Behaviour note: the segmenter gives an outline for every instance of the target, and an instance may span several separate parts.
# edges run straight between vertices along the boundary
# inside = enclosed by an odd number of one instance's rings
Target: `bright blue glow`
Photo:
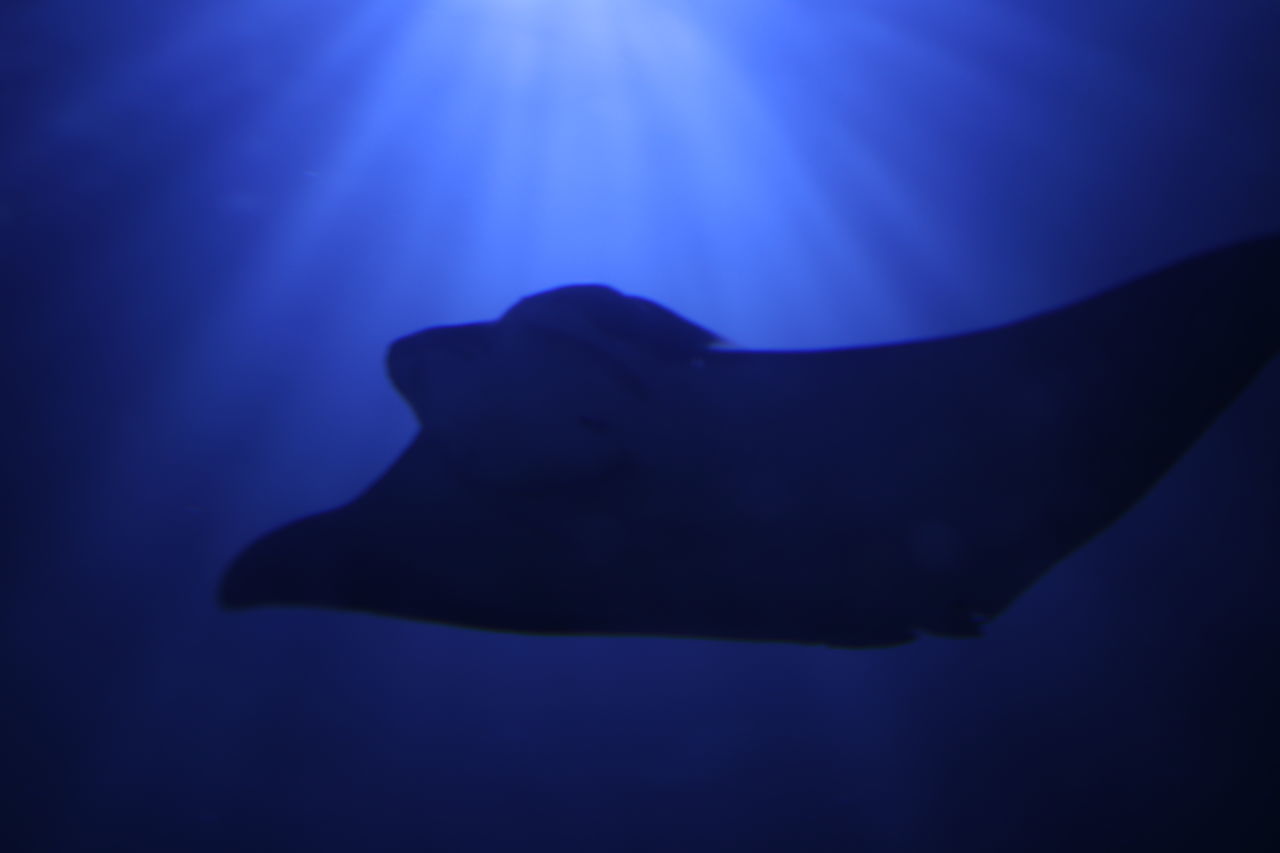
[[[493,318],[521,296],[566,282],[601,281],[656,299],[741,345],[811,347],[893,340],[1010,320],[1214,244],[1280,227],[1275,0],[395,0],[12,0],[0,10],[0,281],[14,349],[3,418],[15,471],[0,544],[0,654],[11,675],[0,715],[15,737],[11,824],[35,827],[28,850],[514,850],[542,840],[547,850],[635,849],[1016,851],[1097,848],[1088,830],[1120,821],[1137,846],[1185,839],[1172,814],[1204,814],[1238,790],[1224,756],[1254,754],[1275,709],[1255,674],[1272,666],[1274,581],[1276,426],[1259,404],[1121,527],[1028,595],[977,645],[937,643],[856,655],[742,645],[594,640],[549,642],[323,614],[283,613],[236,620],[213,612],[211,587],[230,554],[266,527],[351,497],[398,453],[415,427],[382,375],[381,356],[392,338],[430,325]],[[1222,833],[1249,824],[1245,796],[1198,849],[1244,849]],[[1244,579],[1226,588],[1205,581],[1207,567]]]
[[[291,1],[178,15],[58,108],[50,123],[65,136],[137,120],[137,111],[163,109],[172,128],[209,134],[203,158],[175,184],[155,188],[155,216],[189,215],[191,193],[229,219],[261,219],[256,255],[240,269],[246,298],[224,307],[235,324],[319,298],[314,282],[341,252],[360,272],[343,322],[380,324],[381,311],[404,318],[403,331],[438,320],[493,315],[522,295],[568,281],[603,281],[658,299],[748,345],[814,347],[964,328],[983,317],[987,299],[1034,277],[1044,295],[1056,292],[1043,267],[1062,268],[1066,237],[1091,211],[1169,183],[1166,176],[1204,168],[1194,143],[1171,150],[1164,139],[1195,140],[1201,104],[1154,60],[1078,34],[1067,20],[1010,3],[815,3],[640,0],[376,0],[360,3]],[[1255,134],[1233,133],[1218,141],[1221,157],[1258,159],[1266,142]]]

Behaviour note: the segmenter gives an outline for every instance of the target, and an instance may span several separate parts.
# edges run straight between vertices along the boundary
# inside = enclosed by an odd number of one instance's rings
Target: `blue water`
[[[0,850],[33,853],[276,851],[885,851],[1274,850],[1280,843],[1275,604],[1280,587],[1280,370],[1275,365],[1140,507],[1038,584],[978,641],[938,640],[874,652],[658,639],[528,638],[322,612],[218,613],[212,597],[219,574],[237,549],[273,525],[347,500],[392,461],[416,427],[382,373],[388,342],[425,326],[492,318],[521,296],[569,281],[603,281],[659,301],[741,345],[813,348],[897,340],[981,327],[1049,308],[1203,249],[1280,228],[1280,6],[1272,0],[999,0],[435,0],[10,1],[0,8],[0,285],[5,363],[0,548]]]

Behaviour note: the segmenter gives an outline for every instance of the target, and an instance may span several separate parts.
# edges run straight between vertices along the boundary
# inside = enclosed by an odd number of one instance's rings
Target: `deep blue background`
[[[212,599],[218,574],[238,548],[273,524],[347,500],[391,461],[415,427],[382,375],[381,354],[393,337],[433,324],[490,318],[520,296],[568,281],[603,281],[656,299],[746,346],[809,347],[878,342],[973,328],[1030,314],[1222,242],[1280,229],[1280,5],[1271,0],[973,0],[611,0],[52,0],[8,3],[0,8],[0,276],[5,367],[0,613],[0,850],[13,851],[838,851],[1275,850],[1280,843],[1276,678],[1280,477],[1280,374],[1274,366],[1142,506],[1043,580],[977,641],[928,640],[895,650],[860,651],[672,640],[525,638],[319,612],[218,613]]]

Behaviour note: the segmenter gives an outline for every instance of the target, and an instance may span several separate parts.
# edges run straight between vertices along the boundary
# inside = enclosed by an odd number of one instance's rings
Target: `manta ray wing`
[[[431,329],[393,343],[387,362],[391,378],[423,423],[420,435],[382,477],[347,506],[289,524],[252,544],[233,564],[220,593],[226,606],[312,605],[489,629],[562,634],[640,634],[875,646],[906,642],[921,634],[974,636],[1042,574],[1124,514],[1159,480],[1280,349],[1280,238],[1270,237],[1198,256],[1075,304],[997,328],[919,342],[811,352],[734,351],[715,348],[715,336],[662,307],[596,284],[563,287],[524,299],[495,322]]]

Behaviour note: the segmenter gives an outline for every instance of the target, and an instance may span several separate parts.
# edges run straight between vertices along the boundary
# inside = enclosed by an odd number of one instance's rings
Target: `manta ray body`
[[[224,606],[297,605],[337,608],[484,629],[550,634],[661,635],[869,647],[901,644],[922,635],[975,636],[1045,572],[1123,515],[1157,482],[1280,350],[1280,237],[1267,237],[1192,258],[1074,304],[997,328],[915,342],[817,351],[746,351],[721,348],[715,335],[650,301],[597,285],[570,285],[527,297],[495,321],[429,329],[394,342],[386,359],[391,379],[421,421],[421,432],[383,476],[348,505],[288,524],[253,543],[234,562],[219,593]]]

